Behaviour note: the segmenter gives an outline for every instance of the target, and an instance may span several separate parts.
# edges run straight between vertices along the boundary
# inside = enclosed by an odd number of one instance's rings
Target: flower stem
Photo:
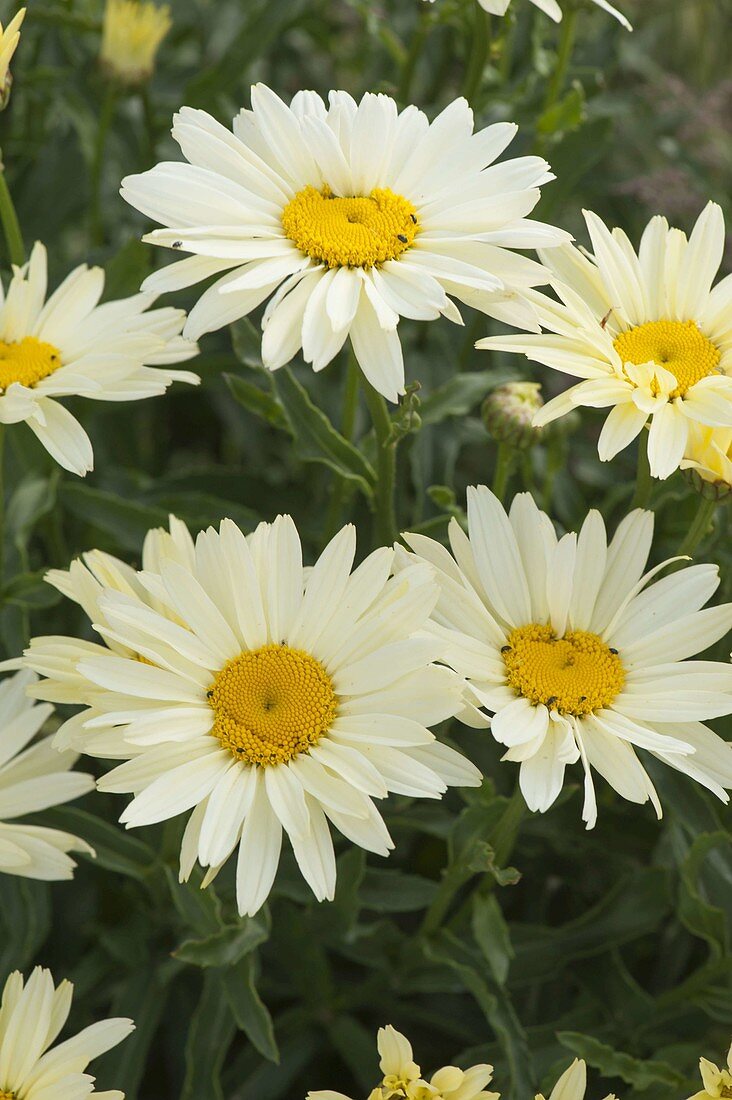
[[[562,22],[557,57],[557,62],[548,87],[543,108],[544,113],[553,107],[559,98],[564,86],[574,47],[577,18],[578,13],[576,8],[570,8],[564,15]]]
[[[491,16],[478,5],[476,9],[470,56],[464,84],[463,93],[471,106],[475,107],[475,100],[480,90],[484,70],[488,60],[491,44]]]
[[[515,455],[513,449],[503,442],[498,445],[497,459],[492,488],[495,495],[500,501],[503,501],[509,478],[513,468]]]
[[[3,585],[5,580],[5,480],[4,476],[5,456],[5,448],[6,426],[0,423],[0,585]]]
[[[10,260],[13,265],[21,266],[25,261],[25,249],[22,234],[17,216],[5,175],[4,169],[0,164],[0,218]]]
[[[360,370],[353,354],[349,358],[346,375],[341,426],[341,433],[349,442],[353,440],[356,418],[358,410],[359,386]],[[350,488],[345,478],[338,477],[333,489],[326,519],[326,539],[330,539],[340,527],[343,508],[349,496]]]
[[[650,499],[652,484],[646,438],[644,434],[639,438],[638,447],[638,454],[635,490],[631,504],[631,509],[647,507]]]
[[[390,546],[398,536],[395,511],[396,443],[392,436],[392,422],[383,396],[362,376],[362,380],[367,404],[371,415],[377,443],[377,482],[375,496],[376,535],[380,545]]]
[[[102,104],[99,117],[93,159],[91,169],[90,222],[92,244],[103,244],[104,238],[104,228],[101,210],[101,186],[102,172],[107,134],[113,118],[116,101],[116,88],[111,81],[108,85]]]
[[[697,547],[708,533],[714,517],[717,502],[706,498],[702,497],[695,517],[678,550],[678,554],[692,556]]]
[[[403,105],[409,102],[415,73],[428,33],[428,9],[419,12],[419,21],[412,35],[409,47],[402,68],[398,91],[398,98]]]

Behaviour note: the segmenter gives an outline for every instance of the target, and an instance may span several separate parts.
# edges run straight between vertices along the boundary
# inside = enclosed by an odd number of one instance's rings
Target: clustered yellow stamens
[[[345,267],[372,267],[397,258],[413,245],[418,228],[415,208],[407,199],[387,189],[374,189],[368,196],[336,197],[327,187],[320,191],[309,185],[296,194],[283,210],[282,223],[286,235],[306,255],[330,268]]]
[[[511,631],[502,652],[507,672],[507,680],[517,693],[534,705],[544,704],[550,709],[580,717],[610,705],[625,683],[625,671],[619,656],[595,633],[580,630],[567,632],[562,638],[558,638],[550,625],[530,624]]]
[[[669,396],[673,398],[685,395],[689,388],[704,378],[716,373],[721,357],[721,351],[703,335],[694,321],[659,320],[645,323],[620,334],[614,341],[614,346],[624,363],[642,365],[651,362],[663,367],[674,375],[678,384]]]
[[[4,1091],[0,1090],[0,1100],[15,1100],[15,1093],[8,1091]]]
[[[38,340],[34,337],[28,336],[17,342],[0,342],[0,389],[5,390],[15,381],[30,388],[62,366],[60,351],[52,345]]]
[[[330,727],[336,715],[337,701],[331,679],[322,664],[306,652],[284,645],[271,644],[242,654],[228,662],[217,675],[207,696],[215,716],[212,732],[234,756],[251,764],[265,766],[285,763],[318,742]]]

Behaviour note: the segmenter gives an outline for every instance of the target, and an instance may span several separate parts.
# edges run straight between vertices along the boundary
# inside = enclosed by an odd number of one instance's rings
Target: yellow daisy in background
[[[609,230],[595,213],[584,213],[595,253],[591,258],[573,245],[540,253],[551,273],[560,304],[539,292],[528,292],[544,332],[539,335],[505,335],[478,341],[480,348],[522,353],[534,361],[583,380],[544,405],[534,418],[537,425],[545,424],[580,406],[610,409],[598,442],[599,457],[607,462],[649,426],[647,447],[652,476],[663,479],[678,469],[686,452],[692,425],[732,429],[732,329],[729,318],[732,275],[713,286],[725,246],[724,220],[720,207],[710,202],[699,218],[689,238],[661,217],[654,217],[643,234],[637,254],[622,229]]]
[[[15,271],[0,305],[0,424],[26,423],[58,464],[82,477],[93,468],[93,450],[85,429],[57,398],[77,395],[100,401],[130,401],[161,395],[175,380],[197,385],[199,376],[187,371],[172,370],[168,365],[192,358],[198,351],[197,345],[180,336],[186,314],[175,308],[149,309],[155,297],[147,293],[99,305],[105,282],[103,269],[78,266],[47,299],[47,256],[44,246],[36,242],[28,263]]]
[[[51,972],[38,966],[26,982],[18,971],[11,973],[4,986],[0,1011],[0,1099],[5,1100],[81,1100],[93,1094],[99,1100],[124,1100],[124,1094],[117,1090],[98,1092],[94,1090],[94,1078],[86,1072],[89,1063],[122,1042],[135,1029],[132,1020],[124,1018],[109,1019],[92,1024],[74,1036],[51,1048],[66,1022],[71,1008],[74,986],[65,980],[55,987]]]
[[[145,0],[106,0],[100,55],[100,63],[107,73],[124,85],[135,86],[145,83],[153,74],[156,56],[163,39],[173,25],[169,5],[158,6]]]
[[[82,705],[90,709],[74,715],[59,726],[53,745],[61,751],[70,749],[110,759],[129,757],[129,746],[122,746],[119,731],[115,728],[89,729],[88,724],[94,713],[94,699],[101,691],[79,673],[77,665],[82,658],[109,652],[125,657],[137,658],[136,651],[121,641],[105,617],[101,597],[111,589],[135,598],[173,621],[179,621],[164,600],[159,599],[140,581],[140,575],[159,574],[163,561],[171,561],[186,569],[193,570],[195,557],[194,544],[186,525],[173,516],[169,517],[169,529],[152,529],[146,534],[141,555],[142,574],[116,557],[98,550],[89,551],[73,562],[68,570],[51,569],[44,578],[66,597],[79,605],[103,643],[63,636],[33,637],[20,664],[45,677],[31,686],[29,691],[37,698],[60,704]]]
[[[52,736],[33,741],[36,735],[53,711],[51,705],[37,705],[26,696],[36,676],[25,669],[0,681],[0,872],[40,880],[63,880],[72,878],[75,864],[67,853],[74,851],[95,854],[89,845],[77,837],[57,829],[20,823],[16,819],[77,799],[94,788],[94,779],[91,775],[70,771],[78,756],[71,752],[60,753],[54,748]],[[0,1099],[2,1095],[2,1074],[0,1070]]]
[[[557,0],[530,0],[534,5],[556,22],[561,22],[564,13]],[[477,0],[481,7],[490,14],[504,16],[508,10],[511,0]],[[628,30],[632,30],[632,26],[624,15],[607,0],[590,0],[597,6],[611,15]]]
[[[581,759],[585,774],[584,821],[592,828],[598,815],[591,769],[598,771],[622,797],[641,804],[650,799],[660,817],[661,809],[655,789],[635,750],[640,748],[696,780],[726,802],[732,782],[732,747],[702,722],[732,713],[732,666],[722,662],[685,660],[719,640],[732,627],[732,604],[702,609],[720,584],[717,565],[694,564],[650,584],[663,565],[645,572],[653,534],[653,514],[638,510],[627,515],[609,544],[601,514],[591,511],[578,534],[569,533],[558,539],[551,522],[527,493],[516,496],[508,514],[488,488],[468,488],[468,537],[454,519],[448,531],[454,558],[442,545],[422,535],[403,535],[417,557],[434,566],[442,593],[433,615],[433,633],[443,643],[445,660],[468,681],[476,698],[491,714],[492,736],[507,749],[503,759],[520,763],[520,787],[530,809],[545,812],[561,792],[566,766]],[[413,569],[415,558],[400,550],[399,563]]]
[[[570,239],[565,232],[527,218],[540,198],[539,187],[553,177],[545,160],[532,156],[495,163],[516,134],[517,126],[500,122],[474,134],[474,115],[464,98],[453,101],[432,123],[413,105],[401,111],[389,96],[366,94],[358,103],[345,91],[330,92],[328,107],[315,92],[299,92],[289,106],[264,84],[256,84],[251,91],[252,110],[241,110],[230,131],[205,112],[184,107],[175,117],[172,133],[189,163],[165,163],[123,180],[121,194],[132,206],[164,226],[144,237],[148,242],[194,255],[149,276],[142,289],[172,292],[218,275],[190,312],[184,333],[193,339],[243,317],[269,299],[263,320],[262,359],[274,371],[301,353],[317,372],[331,362],[349,337],[363,374],[380,393],[394,402],[405,389],[404,369],[398,325],[401,318],[462,320],[453,298],[511,323],[536,327],[522,291],[548,281],[542,266],[509,250],[555,246]]]
[[[370,1093],[369,1100],[498,1100],[500,1094],[486,1090],[486,1086],[492,1081],[493,1066],[485,1064],[476,1065],[465,1071],[453,1066],[446,1066],[434,1073],[430,1080],[423,1079],[420,1066],[414,1062],[412,1047],[407,1038],[391,1025],[379,1029],[377,1043],[383,1080]],[[329,1090],[309,1092],[307,1100],[350,1100],[343,1094]]]
[[[706,427],[700,424],[691,424],[685,454],[680,464],[682,470],[686,470],[695,487],[705,496],[718,500],[722,499],[732,492],[732,428],[723,429]]]
[[[719,1100],[726,1097],[732,1096],[732,1044],[727,1052],[727,1067],[720,1069],[717,1065],[702,1057],[699,1064],[703,1084],[703,1088],[688,1100]]]
[[[450,785],[479,786],[481,774],[455,750],[435,740],[428,727],[459,713],[470,721],[459,676],[436,663],[443,646],[423,632],[438,595],[431,568],[421,565],[390,578],[394,551],[385,547],[373,553],[352,573],[356,542],[352,525],[335,536],[311,570],[304,571],[299,536],[291,518],[282,516],[246,537],[231,520],[198,535],[192,564],[163,557],[159,573],[139,573],[137,580],[163,607],[157,610],[134,592],[113,587],[96,594],[98,633],[126,649],[122,654],[100,646],[76,662],[76,669],[94,693],[86,727],[114,731],[119,743],[115,755],[131,757],[98,782],[102,790],[135,795],[120,819],[130,828],[161,821],[191,811],[181,850],[181,879],[188,879],[196,862],[209,869],[208,882],[238,846],[237,895],[240,913],[254,914],[266,900],[277,872],[284,828],[301,870],[318,900],[334,897],[336,871],[328,820],[352,842],[384,856],[394,846],[374,802],[391,792],[439,799]]]
[[[580,1059],[575,1059],[565,1072],[561,1075],[550,1094],[549,1100],[584,1100],[587,1084],[587,1076],[586,1063]],[[537,1094],[535,1100],[544,1100],[543,1094]],[[610,1094],[604,1100],[615,1100],[614,1095]]]
[[[4,29],[0,23],[0,110],[7,105],[12,85],[12,75],[10,71],[10,64],[17,48],[20,38],[20,28],[26,15],[26,8],[21,8],[13,17]]]

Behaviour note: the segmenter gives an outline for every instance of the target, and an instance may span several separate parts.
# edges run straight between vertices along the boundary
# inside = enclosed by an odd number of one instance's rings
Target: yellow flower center
[[[52,345],[28,336],[17,342],[7,343],[0,341],[0,389],[5,390],[15,381],[30,388],[62,366],[59,350]]]
[[[285,233],[301,252],[329,268],[346,267],[371,267],[397,258],[412,245],[418,230],[415,208],[408,200],[388,189],[374,189],[368,196],[336,197],[326,186],[321,192],[309,185],[296,194],[283,210],[282,223]]]
[[[726,1085],[722,1085],[721,1089],[720,1096],[724,1098],[732,1098],[732,1086]]]
[[[15,1100],[15,1093],[8,1091],[0,1091],[0,1100]]]
[[[614,346],[624,363],[642,365],[651,362],[663,367],[674,375],[678,384],[669,396],[673,398],[685,395],[688,389],[705,377],[716,373],[721,357],[721,351],[703,335],[693,320],[684,322],[665,320],[644,323],[620,334],[614,341]]]
[[[549,625],[530,624],[511,631],[502,652],[507,672],[508,683],[522,696],[534,705],[544,704],[550,709],[580,717],[610,705],[625,684],[625,670],[617,653],[606,645],[598,635],[584,631],[570,631],[558,639]]]
[[[307,653],[285,645],[270,644],[242,654],[227,663],[217,675],[207,695],[215,716],[212,732],[233,755],[249,763],[264,766],[285,763],[318,742],[330,727],[336,715],[337,701],[331,680],[321,663]]]

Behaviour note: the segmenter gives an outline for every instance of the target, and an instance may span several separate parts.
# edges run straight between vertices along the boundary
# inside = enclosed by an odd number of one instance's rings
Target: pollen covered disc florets
[[[285,763],[318,742],[331,726],[337,711],[337,700],[330,677],[321,663],[309,654],[286,645],[269,644],[252,651],[244,652],[226,664],[216,677],[208,695],[215,716],[212,732],[234,756],[251,764],[265,766]]]
[[[50,375],[62,365],[60,351],[53,345],[39,340],[31,336],[27,336],[16,342],[8,342],[0,341],[0,389],[5,390],[13,383],[19,383],[30,388]]]
[[[418,228],[415,208],[407,199],[386,188],[375,188],[368,196],[336,197],[327,186],[321,191],[309,185],[297,193],[282,211],[282,225],[287,236],[299,249],[313,260],[330,268],[345,267],[372,267],[397,258],[413,244]]]
[[[625,673],[621,658],[596,634],[583,630],[569,631],[562,637],[557,637],[550,625],[530,624],[511,631],[503,651],[508,683],[534,706],[542,704],[550,709],[580,717],[610,705],[625,685]]]
[[[614,341],[614,346],[624,363],[642,365],[651,362],[663,367],[674,375],[678,384],[669,396],[673,398],[685,395],[690,388],[702,379],[718,372],[721,350],[703,335],[695,321],[658,320],[644,323],[620,334]]]

